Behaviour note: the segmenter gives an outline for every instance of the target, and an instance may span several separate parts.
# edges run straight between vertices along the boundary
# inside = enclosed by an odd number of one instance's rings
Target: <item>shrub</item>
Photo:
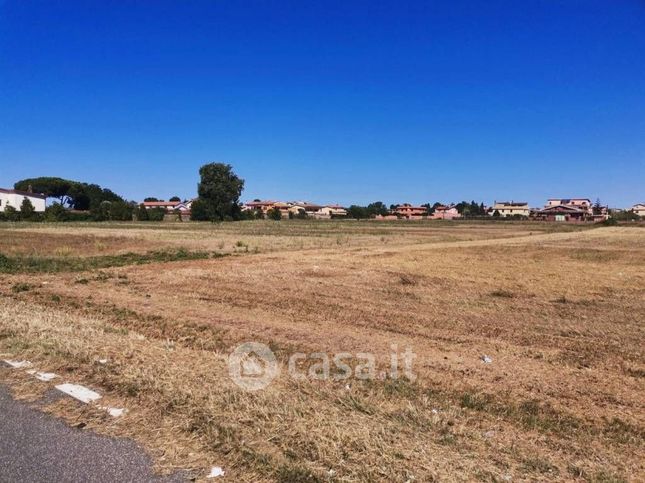
[[[273,220],[278,221],[282,219],[282,214],[278,208],[271,208],[267,213],[267,218]]]
[[[7,221],[19,221],[20,219],[20,213],[12,206],[6,206],[4,211],[4,215],[5,215]]]
[[[44,220],[50,222],[65,221],[69,219],[69,212],[59,203],[55,203],[45,209]]]
[[[26,197],[22,200],[20,212],[21,219],[26,220],[30,220],[35,217],[35,208],[29,199]]]
[[[163,221],[166,214],[166,210],[163,208],[159,207],[155,207],[148,210],[147,209],[148,220],[151,221]]]
[[[206,204],[203,200],[199,199],[194,200],[191,207],[191,220],[198,221],[209,221],[208,209]]]

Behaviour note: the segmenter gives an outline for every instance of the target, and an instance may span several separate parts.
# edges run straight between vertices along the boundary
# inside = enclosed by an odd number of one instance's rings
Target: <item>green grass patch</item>
[[[191,251],[183,249],[171,250],[152,251],[144,253],[128,253],[117,255],[111,255],[88,257],[69,257],[61,258],[24,256],[10,257],[0,254],[0,273],[44,273],[73,272],[152,263],[161,263],[179,261],[218,258],[227,255],[215,252]]]

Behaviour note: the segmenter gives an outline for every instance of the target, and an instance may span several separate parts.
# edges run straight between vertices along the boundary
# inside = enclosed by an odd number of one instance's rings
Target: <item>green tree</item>
[[[120,221],[132,221],[134,208],[132,204],[122,201],[114,201],[110,203],[109,216],[109,220]]]
[[[181,200],[178,196],[174,196],[169,199],[170,202],[180,202]]]
[[[140,204],[137,208],[136,213],[136,217],[138,221],[149,221],[148,211],[143,204]]]
[[[367,210],[371,216],[374,216],[379,215],[383,216],[388,215],[389,211],[387,207],[384,203],[380,201],[376,201],[376,202],[371,203],[367,206]]]
[[[199,172],[201,180],[198,186],[198,199],[203,203],[204,207],[203,214],[207,217],[204,219],[212,221],[235,220],[240,218],[240,212],[239,199],[244,186],[244,180],[238,177],[233,171],[231,165],[220,163],[210,163],[201,167]]]
[[[71,199],[69,196],[69,192],[72,186],[76,182],[55,177],[40,177],[21,180],[14,184],[14,190],[31,191],[38,193],[42,193],[48,197],[57,198],[60,202],[60,204],[65,205],[70,203]]]
[[[166,215],[166,211],[164,208],[160,207],[156,207],[148,210],[147,211],[149,221],[163,221]]]
[[[68,211],[64,208],[62,204],[58,203],[54,203],[45,209],[44,218],[45,221],[52,222],[64,221],[68,219],[69,215]]]
[[[347,210],[349,217],[356,219],[365,219],[370,217],[370,212],[368,208],[363,206],[355,205],[351,205]]]
[[[281,211],[277,208],[274,207],[267,211],[267,218],[273,220],[278,221],[282,219],[282,215]]]
[[[160,201],[160,200],[154,197],[146,197],[144,200],[144,202],[156,202]]]
[[[20,212],[14,207],[10,205],[6,206],[4,211],[4,215],[7,221],[19,221],[20,219]]]
[[[18,190],[29,191],[30,189],[35,192],[42,193],[51,198],[57,198],[61,205],[70,207],[76,210],[90,210],[94,208],[95,212],[102,201],[118,202],[123,202],[124,199],[110,190],[103,188],[98,185],[75,181],[54,177],[40,177],[21,180],[14,184],[14,188]]]
[[[29,199],[29,198],[25,197],[22,202],[20,210],[21,214],[21,219],[26,220],[33,219],[35,212],[35,208]]]
[[[191,208],[191,220],[198,221],[207,221],[209,220],[208,216],[208,212],[206,203],[202,200],[198,198],[193,201]]]
[[[599,198],[597,198],[596,201],[593,206],[592,209],[594,215],[601,215],[603,210],[603,207]]]

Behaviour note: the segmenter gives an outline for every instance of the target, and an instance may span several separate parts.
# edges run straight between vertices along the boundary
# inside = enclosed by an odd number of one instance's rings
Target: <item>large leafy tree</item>
[[[384,215],[382,216],[388,215],[389,211],[387,207],[384,203],[380,201],[376,201],[376,202],[371,203],[367,206],[367,210],[369,214],[374,216],[379,215]]]
[[[198,199],[194,202],[191,210],[193,219],[214,221],[233,220],[240,219],[241,210],[239,204],[239,199],[244,186],[244,180],[238,177],[233,171],[231,165],[220,163],[210,163],[201,167],[199,172],[201,179],[198,185]]]
[[[15,183],[14,189],[26,191],[31,188],[34,192],[42,193],[51,198],[57,198],[62,206],[66,206],[78,210],[88,210],[93,209],[97,210],[100,204],[105,201],[114,202],[124,202],[123,198],[111,191],[98,185],[81,182],[54,177],[41,177],[37,178],[25,179]]]
[[[71,188],[76,182],[55,177],[40,177],[36,178],[33,178],[21,180],[14,184],[14,189],[25,191],[31,190],[37,193],[43,193],[45,196],[58,199],[62,205],[69,204],[70,200],[69,192]]]

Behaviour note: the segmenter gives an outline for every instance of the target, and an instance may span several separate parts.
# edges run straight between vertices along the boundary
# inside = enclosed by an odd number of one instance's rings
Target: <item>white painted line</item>
[[[56,389],[86,404],[97,400],[101,398],[101,395],[93,391],[82,386],[68,383],[64,383],[66,384],[57,385]]]
[[[210,474],[206,477],[209,478],[213,478],[223,476],[225,475],[225,473],[223,469],[220,467],[216,466],[212,468]]]
[[[39,380],[44,382],[48,382],[52,380],[57,377],[58,377],[56,374],[52,373],[36,372],[35,377]]]
[[[18,369],[29,367],[33,364],[32,363],[28,361],[21,361],[5,360],[2,362],[4,362],[13,368]]]

